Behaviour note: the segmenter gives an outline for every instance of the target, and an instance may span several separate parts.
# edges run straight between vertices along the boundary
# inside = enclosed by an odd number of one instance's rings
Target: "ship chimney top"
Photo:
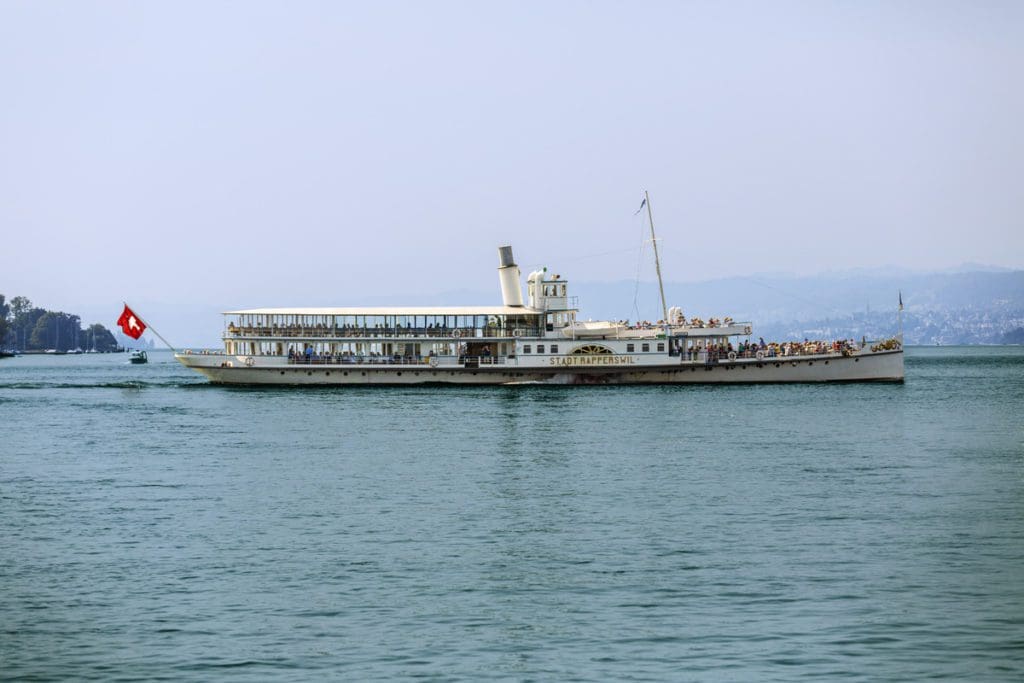
[[[523,299],[520,279],[521,275],[518,266],[515,264],[511,246],[502,246],[498,247],[499,255],[499,278],[504,306],[517,307],[523,307]]]
[[[501,246],[498,248],[499,254],[500,267],[505,268],[503,267],[515,266],[515,264],[511,246]]]

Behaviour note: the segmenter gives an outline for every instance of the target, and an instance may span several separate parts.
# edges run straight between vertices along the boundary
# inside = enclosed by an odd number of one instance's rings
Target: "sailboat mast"
[[[666,325],[669,324],[666,301],[665,297],[662,277],[660,267],[660,261],[657,243],[655,235],[652,211],[650,199],[647,191],[645,189],[645,201],[647,209],[652,242],[655,259],[656,272],[658,280],[661,304],[663,311],[663,321]]]

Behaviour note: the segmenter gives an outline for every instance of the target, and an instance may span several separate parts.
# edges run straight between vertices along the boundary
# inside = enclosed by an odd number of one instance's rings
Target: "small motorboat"
[[[148,359],[146,351],[142,350],[137,350],[132,352],[129,359],[131,364],[143,364],[148,363]]]

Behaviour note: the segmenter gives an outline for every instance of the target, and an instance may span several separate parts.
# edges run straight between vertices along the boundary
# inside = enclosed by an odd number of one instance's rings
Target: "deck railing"
[[[858,350],[854,349],[836,350],[830,348],[822,351],[812,350],[803,350],[787,353],[779,353],[769,350],[759,352],[747,351],[742,353],[717,351],[683,351],[679,353],[682,363],[705,363],[709,364],[731,362],[738,360],[756,360],[776,362],[810,358],[837,358],[856,354]]]

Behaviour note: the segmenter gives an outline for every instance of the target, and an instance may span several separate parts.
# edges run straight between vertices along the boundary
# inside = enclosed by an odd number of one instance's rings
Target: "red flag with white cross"
[[[117,322],[125,334],[134,339],[139,339],[147,327],[145,323],[141,321],[126,304],[124,310]]]

